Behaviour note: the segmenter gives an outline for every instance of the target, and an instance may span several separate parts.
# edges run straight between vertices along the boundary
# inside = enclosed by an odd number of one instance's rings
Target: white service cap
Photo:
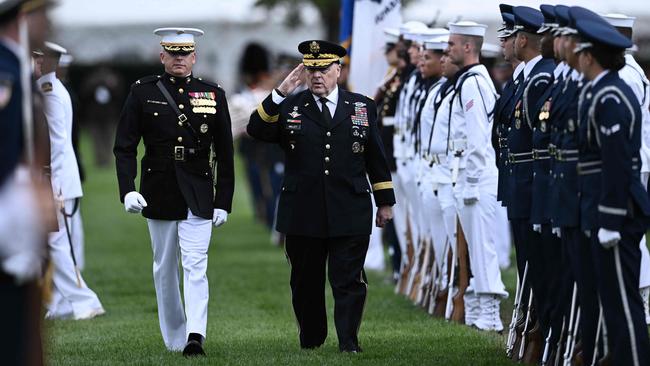
[[[67,54],[67,50],[61,46],[55,43],[47,41],[45,41],[44,44],[44,51],[46,51],[50,53],[61,54],[59,55]]]
[[[195,49],[195,37],[201,36],[205,33],[201,30],[196,28],[184,28],[169,27],[165,28],[159,28],[154,30],[154,34],[162,37],[160,44],[167,52],[182,53],[192,53]]]
[[[484,37],[486,32],[487,25],[481,24],[471,21],[461,21],[453,23],[453,22],[448,23],[449,30],[450,34],[456,34],[463,35]]]

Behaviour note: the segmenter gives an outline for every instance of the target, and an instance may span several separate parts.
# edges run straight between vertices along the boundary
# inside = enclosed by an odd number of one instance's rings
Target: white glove
[[[228,214],[227,211],[220,209],[214,209],[213,213],[213,217],[212,221],[215,228],[216,228],[222,225],[227,222],[227,218]]]
[[[621,234],[619,232],[608,230],[609,229],[600,228],[598,231],[598,239],[600,243],[605,249],[609,249],[617,245],[621,238]]]
[[[147,207],[147,203],[143,196],[139,192],[133,191],[126,194],[124,198],[124,202],[125,210],[129,213],[140,213],[144,207]]]
[[[558,237],[559,238],[561,238],[561,228],[559,227],[553,227],[552,229],[552,233]]]
[[[16,284],[20,285],[30,280],[39,278],[41,274],[41,259],[37,254],[30,252],[22,252],[7,258],[2,263],[2,269],[7,273],[13,276]]]
[[[542,231],[542,229],[541,224],[533,224],[533,231],[538,232],[536,233],[541,233]]]
[[[462,193],[462,195],[463,201],[465,205],[471,205],[475,203],[479,200],[479,190],[477,185],[473,185],[467,184],[469,185],[466,185]]]

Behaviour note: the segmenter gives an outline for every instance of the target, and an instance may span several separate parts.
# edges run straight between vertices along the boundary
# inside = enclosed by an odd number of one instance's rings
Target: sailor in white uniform
[[[496,199],[498,174],[495,161],[495,153],[491,143],[491,136],[494,106],[497,94],[487,69],[479,63],[479,55],[487,26],[468,21],[463,21],[456,23],[449,23],[450,34],[447,51],[450,61],[460,67],[455,83],[455,93],[451,103],[450,136],[447,149],[454,155],[452,162],[452,181],[457,174],[457,182],[454,188],[457,210],[464,233],[467,240],[472,277],[470,281],[471,289],[465,297],[478,297],[478,306],[466,307],[466,321],[482,330],[502,331],[503,327],[499,313],[499,301],[508,295],[502,282],[498,259],[495,247],[496,231],[493,227],[496,217]]]
[[[52,187],[57,205],[58,232],[49,234],[49,249],[54,269],[53,275],[52,298],[47,306],[48,310],[46,317],[57,318],[88,319],[105,313],[97,295],[87,286],[80,273],[83,263],[82,238],[80,234],[82,227],[79,206],[79,201],[82,196],[82,191],[78,167],[72,144],[72,106],[70,95],[56,75],[56,69],[61,55],[68,53],[62,46],[45,41],[45,47],[42,51],[42,55],[37,54],[35,58],[36,64],[37,84],[44,98],[44,110],[48,125],[50,137]]]

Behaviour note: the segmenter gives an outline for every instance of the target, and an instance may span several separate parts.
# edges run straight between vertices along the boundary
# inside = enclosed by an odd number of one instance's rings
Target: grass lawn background
[[[232,213],[223,227],[214,230],[210,247],[208,273],[210,293],[206,358],[186,360],[178,353],[167,352],[160,334],[152,275],[152,253],[145,219],[139,215],[126,214],[119,200],[114,169],[96,169],[88,165],[82,207],[86,239],[86,267],[83,278],[99,296],[107,312],[106,316],[86,321],[49,321],[45,323],[46,357],[50,365],[177,365],[182,364],[235,365],[512,365],[505,357],[504,346],[505,336],[477,331],[464,326],[433,318],[401,296],[395,295],[387,273],[369,273],[369,292],[360,337],[364,353],[355,355],[339,354],[333,320],[333,301],[328,288],[329,336],[324,346],[314,351],[300,351],[295,320],[291,307],[289,284],[289,268],[282,249],[271,245],[266,228],[253,220],[250,201],[241,165],[238,160],[236,192]],[[503,272],[503,277],[512,297],[502,303],[502,316],[506,329],[510,319],[515,278],[514,268]],[[90,149],[84,146],[86,160],[90,161]]]

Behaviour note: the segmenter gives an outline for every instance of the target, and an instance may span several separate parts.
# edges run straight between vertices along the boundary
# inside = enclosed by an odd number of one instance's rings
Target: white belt
[[[448,149],[451,151],[457,152],[459,151],[463,151],[467,149],[467,140],[465,139],[456,139],[454,140],[449,140],[448,143]]]

